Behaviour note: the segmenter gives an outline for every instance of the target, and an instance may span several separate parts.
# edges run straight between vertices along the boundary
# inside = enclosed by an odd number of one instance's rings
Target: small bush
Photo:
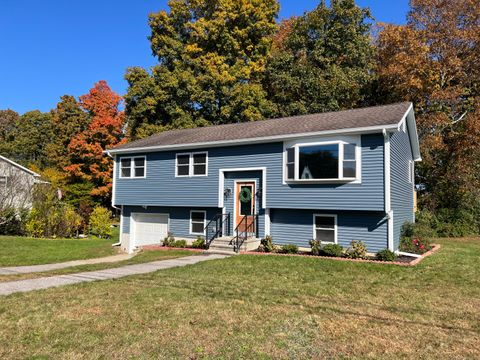
[[[281,247],[281,252],[287,254],[297,254],[299,251],[298,246],[294,244],[288,244]]]
[[[176,240],[174,241],[172,246],[178,248],[186,248],[187,246],[187,244],[186,240]]]
[[[192,248],[203,249],[205,248],[205,240],[202,236],[198,236],[196,240],[192,243]]]
[[[103,207],[97,206],[90,215],[89,224],[90,234],[94,235],[101,238],[112,238],[112,230],[111,226],[112,222],[111,218],[111,214],[109,210]]]
[[[402,236],[400,240],[400,248],[399,246],[400,251],[417,254],[423,254],[428,251],[431,250],[432,247],[429,241],[430,240],[415,237],[413,238]]]
[[[173,246],[175,242],[175,238],[173,234],[174,233],[169,232],[167,236],[167,237],[164,238],[163,242],[163,246],[169,247],[173,247]]]
[[[325,256],[337,257],[341,257],[343,252],[343,247],[337,244],[328,244],[324,246],[321,251],[321,254]]]
[[[360,241],[355,240],[351,241],[350,246],[345,253],[346,258],[357,259],[366,259],[367,257],[367,250],[365,244],[361,241]]]
[[[278,247],[277,246],[273,244],[273,240],[271,236],[269,235],[267,235],[263,240],[262,238],[261,242],[260,246],[258,250],[262,252],[274,252],[278,251]]]
[[[309,244],[311,247],[311,251],[312,255],[316,255],[316,256],[320,255],[321,249],[321,242],[322,241],[313,239],[311,240],[310,240]]]
[[[379,251],[376,255],[376,259],[382,261],[389,261],[387,262],[395,261],[396,257],[395,253],[387,249],[386,249]]]
[[[0,211],[0,235],[25,235],[26,231],[25,226],[27,221],[28,215],[28,210],[24,209],[18,211],[12,207],[4,209]]]

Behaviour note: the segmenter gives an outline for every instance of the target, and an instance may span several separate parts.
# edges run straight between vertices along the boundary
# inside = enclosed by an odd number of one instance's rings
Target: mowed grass
[[[136,264],[145,263],[154,261],[165,260],[193,255],[197,255],[198,253],[186,250],[155,250],[143,251],[131,258],[127,260],[105,263],[92,264],[76,266],[50,271],[34,273],[9,275],[0,275],[0,282],[14,281],[49,276],[71,274],[80,272],[101,270]]]
[[[108,240],[95,238],[83,239],[43,239],[13,236],[0,236],[0,266],[12,266],[33,265],[53,263],[102,257],[116,254],[118,250],[110,246],[118,240],[118,231],[116,228],[113,238]]]
[[[83,359],[112,358],[168,359],[181,358],[267,359],[272,358],[429,358],[480,358],[480,239],[471,239],[441,239],[442,248],[415,267],[402,267],[391,265],[344,262],[322,259],[299,257],[245,255],[111,281],[82,284],[8,296],[0,298],[0,358]]]

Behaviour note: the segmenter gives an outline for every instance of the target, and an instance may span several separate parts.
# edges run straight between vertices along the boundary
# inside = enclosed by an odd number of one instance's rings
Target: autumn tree
[[[170,10],[151,14],[149,18],[151,48],[160,63],[153,67],[150,72],[141,68],[130,68],[126,75],[129,86],[125,100],[130,134],[134,137],[142,137],[164,129],[192,127],[213,124],[258,120],[270,113],[270,107],[261,83],[271,44],[271,36],[275,29],[275,20],[279,7],[276,0],[171,0],[169,4]]]
[[[417,180],[426,188],[421,199],[423,205],[431,210],[440,209],[480,211],[480,119],[479,115],[480,93],[480,3],[475,0],[448,1],[444,0],[412,0],[407,25],[394,25],[382,24],[376,43],[378,51],[377,72],[379,79],[379,101],[388,102],[408,100],[415,104],[419,133],[421,140],[423,161],[417,167]]]
[[[373,78],[374,52],[370,38],[370,11],[357,6],[354,0],[336,0],[329,7],[323,0],[313,11],[281,23],[274,38],[274,47],[272,51],[272,58],[268,65],[264,82],[270,99],[275,105],[276,116],[284,116],[329,111],[357,107],[365,101],[365,93]]]
[[[68,146],[69,165],[65,167],[72,183],[85,184],[85,188],[92,184],[90,194],[102,202],[107,203],[111,192],[112,172],[113,164],[112,160],[103,154],[104,150],[124,142],[124,112],[119,108],[123,98],[112,91],[105,81],[100,81],[93,86],[89,93],[79,97],[81,108],[88,113],[90,121],[87,128],[72,139]]]

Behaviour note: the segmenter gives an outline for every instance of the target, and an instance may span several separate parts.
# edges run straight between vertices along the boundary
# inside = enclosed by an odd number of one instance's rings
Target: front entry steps
[[[227,237],[221,237],[214,239],[211,243],[209,249],[205,252],[209,253],[226,254],[232,255],[230,254],[235,254],[232,240],[235,237],[229,236]],[[240,251],[249,251],[257,249],[260,244],[260,238],[250,237],[241,245]]]

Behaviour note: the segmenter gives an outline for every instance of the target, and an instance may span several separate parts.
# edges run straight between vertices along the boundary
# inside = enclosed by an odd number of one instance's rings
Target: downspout
[[[384,137],[384,200],[385,212],[387,219],[387,238],[388,248],[390,251],[394,251],[393,230],[393,211],[391,208],[391,177],[390,154],[390,134],[384,128],[382,132]]]
[[[120,246],[121,244],[121,234],[123,227],[123,206],[120,208],[115,205],[114,204],[115,185],[116,167],[116,160],[114,155],[113,157],[109,151],[105,151],[106,154],[113,159],[114,163],[113,175],[112,182],[113,182],[112,187],[112,201],[111,206],[115,209],[120,210],[120,228],[119,241],[116,243],[112,244],[112,247]]]

